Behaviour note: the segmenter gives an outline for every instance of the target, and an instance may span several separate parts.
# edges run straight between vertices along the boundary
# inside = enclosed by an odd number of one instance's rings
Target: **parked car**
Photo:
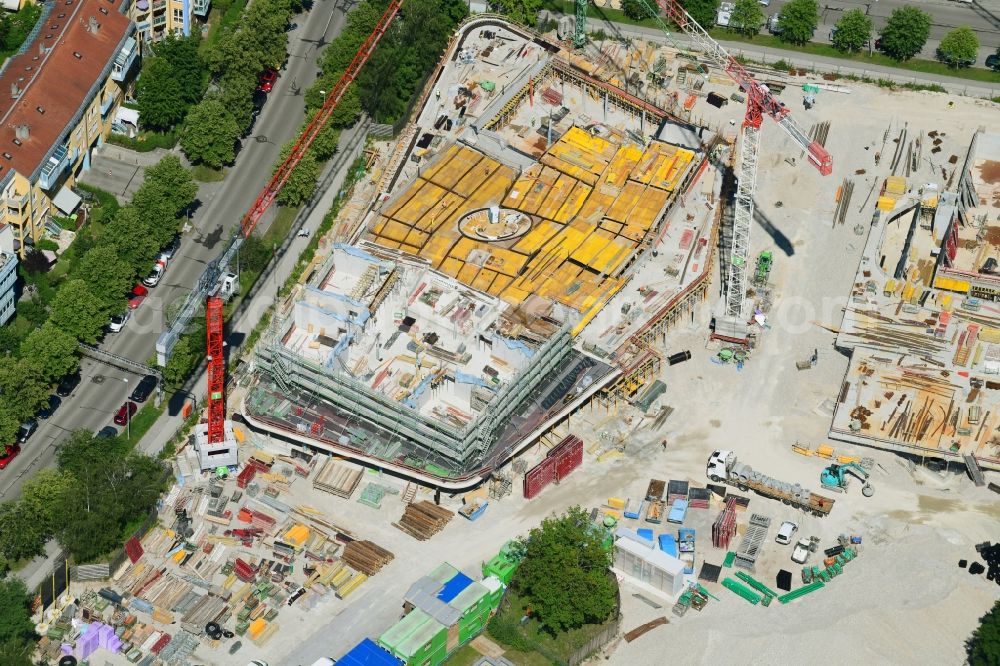
[[[104,439],[113,438],[118,436],[118,430],[114,427],[109,425],[104,427],[99,431],[95,435],[95,439]]]
[[[20,453],[21,449],[19,444],[15,443],[15,444],[5,446],[2,453],[0,453],[0,470],[5,469],[16,456]]]
[[[116,425],[125,425],[129,422],[136,412],[138,408],[137,403],[130,401],[126,401],[119,409],[115,415],[113,420]]]
[[[38,418],[43,419],[49,418],[61,404],[61,400],[58,396],[53,394],[48,397],[47,404],[40,409],[37,414]]]
[[[38,423],[36,419],[31,419],[21,424],[18,433],[18,437],[17,441],[22,444],[26,442],[30,436],[38,429]]]
[[[124,312],[112,316],[110,320],[108,328],[110,332],[115,333],[119,332],[124,328],[131,316],[131,310],[125,310]]]
[[[286,24],[286,31],[288,32],[296,30],[298,28],[298,24],[295,22],[290,22]]]
[[[130,400],[140,403],[146,401],[156,387],[157,383],[157,378],[153,375],[146,375],[138,383],[130,396]]]
[[[789,544],[793,535],[797,532],[798,528],[797,524],[791,521],[784,521],[781,525],[775,538],[775,541],[780,544]]]
[[[64,376],[59,382],[56,389],[56,394],[59,396],[64,398],[70,396],[73,391],[81,383],[81,376],[78,370],[77,372]]]
[[[180,236],[175,236],[173,240],[162,250],[161,257],[165,257],[167,261],[171,261],[179,250],[181,243]]]
[[[811,541],[808,537],[803,537],[796,543],[791,557],[792,561],[798,564],[804,564],[809,558],[812,552]]]
[[[141,284],[136,284],[130,294],[128,305],[129,309],[136,310],[149,294],[148,288]]]
[[[996,70],[1000,70],[1000,55],[996,54],[992,54],[986,57],[985,64],[986,68]]]
[[[157,286],[161,280],[165,272],[165,266],[160,263],[156,263],[153,267],[149,275],[143,279],[143,284],[148,287],[152,288]]]
[[[268,68],[259,75],[259,79],[258,90],[267,93],[271,92],[278,77],[277,69],[272,68]]]

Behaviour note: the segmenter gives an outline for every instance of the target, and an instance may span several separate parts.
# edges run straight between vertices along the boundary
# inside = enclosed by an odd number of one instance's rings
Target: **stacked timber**
[[[363,573],[367,576],[371,576],[378,572],[382,567],[391,562],[394,557],[393,553],[367,540],[361,541],[351,541],[345,546],[341,557],[342,561],[352,568]]]
[[[344,498],[349,499],[360,482],[363,471],[361,467],[335,458],[329,458],[313,480],[313,488],[324,491]]]
[[[398,528],[419,540],[427,540],[442,529],[456,514],[427,500],[423,500],[406,506],[402,517],[398,523],[392,523]]]

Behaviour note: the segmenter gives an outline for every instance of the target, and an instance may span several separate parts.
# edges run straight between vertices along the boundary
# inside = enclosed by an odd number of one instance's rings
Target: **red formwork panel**
[[[525,474],[523,486],[523,491],[525,499],[532,499],[556,478],[556,471],[557,459],[548,457]]]
[[[556,460],[556,481],[562,481],[574,470],[581,465],[583,458],[583,443],[581,439],[572,435],[553,450],[554,455],[549,456]]]

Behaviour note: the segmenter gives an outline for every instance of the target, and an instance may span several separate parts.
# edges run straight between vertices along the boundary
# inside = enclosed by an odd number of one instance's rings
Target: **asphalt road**
[[[268,179],[282,144],[294,136],[304,117],[303,93],[316,78],[318,56],[323,47],[341,32],[346,14],[354,5],[350,0],[317,0],[309,13],[295,18],[298,28],[289,34],[289,57],[249,138],[245,140],[234,166],[222,182],[202,185],[199,192],[199,203],[191,216],[191,230],[184,234],[181,246],[161,282],[135,312],[122,332],[105,336],[100,348],[144,364],[154,355],[156,339],[163,329],[164,313],[184,298],[203,270],[206,263],[223,252],[234,228]],[[21,483],[37,470],[53,464],[57,444],[68,434],[78,429],[97,431],[108,424],[141,377],[84,357],[81,366],[82,382],[51,418],[40,422],[40,427],[23,447],[22,453],[0,474],[0,499],[10,499],[19,495]]]

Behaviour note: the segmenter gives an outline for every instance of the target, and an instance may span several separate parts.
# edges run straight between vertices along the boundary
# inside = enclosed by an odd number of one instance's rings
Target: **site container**
[[[509,559],[503,553],[498,554],[482,565],[482,573],[484,577],[489,576],[494,576],[501,582],[508,585],[512,579],[518,565]]]
[[[523,487],[524,497],[527,499],[532,499],[538,495],[544,488],[556,478],[556,473],[557,459],[550,457],[545,459],[526,473],[524,478]]]

